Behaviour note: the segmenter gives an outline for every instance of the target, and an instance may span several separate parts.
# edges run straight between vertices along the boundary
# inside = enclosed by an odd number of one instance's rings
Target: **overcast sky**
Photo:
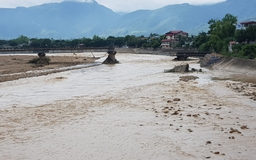
[[[98,3],[103,5],[111,9],[116,12],[129,12],[141,9],[156,9],[167,5],[174,4],[188,3],[194,5],[212,4],[227,1],[225,0],[96,0]],[[28,7],[36,5],[44,4],[45,3],[59,2],[66,1],[64,0],[0,0],[0,8],[14,8],[19,6]],[[82,2],[87,1],[87,2],[92,0],[66,0],[67,1],[78,1]]]

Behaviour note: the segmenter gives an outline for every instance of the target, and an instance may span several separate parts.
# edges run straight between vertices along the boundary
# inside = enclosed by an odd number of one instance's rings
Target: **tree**
[[[209,40],[208,43],[208,44],[212,50],[218,53],[220,53],[220,52],[225,50],[226,47],[227,49],[227,45],[224,40],[220,39],[221,38],[215,35],[211,35]]]
[[[62,48],[70,46],[69,45],[68,41],[69,42],[68,40],[52,40],[52,47],[55,48]]]
[[[115,46],[121,47],[125,45],[124,37],[116,37],[115,44]]]
[[[30,44],[30,47],[35,48],[45,48],[52,47],[52,40],[48,38],[40,39],[35,38],[30,40],[33,42]]]
[[[193,43],[193,47],[197,48],[201,51],[206,51],[210,50],[210,48],[208,44],[207,43],[209,39],[209,37],[206,32],[200,32],[202,33],[198,33],[200,34],[194,38]]]
[[[30,39],[27,37],[23,35],[21,35],[21,36],[13,40],[18,44],[28,44],[28,43]]]
[[[92,39],[88,38],[82,38],[81,41],[82,45],[83,43],[85,47],[91,47],[92,41]]]
[[[155,40],[151,46],[155,49],[159,48],[160,44],[160,42],[156,40],[156,42]]]
[[[136,46],[137,48],[141,48],[143,45],[143,44],[147,43],[147,39],[143,38],[145,39],[141,39],[142,37],[138,38],[137,37],[137,42]]]
[[[109,36],[106,40],[106,44],[109,46],[114,46],[115,44],[116,38],[113,36]]]
[[[252,59],[256,58],[256,45],[245,45],[242,49],[244,56],[245,56],[250,59]]]
[[[40,48],[41,47],[40,40],[36,38],[31,39],[31,41],[32,41],[30,45],[32,48]]]
[[[80,39],[74,39],[70,41],[70,47],[74,47],[73,48],[77,47],[77,45],[82,43],[82,40]]]
[[[91,42],[91,46],[94,47],[102,47],[107,46],[105,42],[106,42],[105,39],[102,38],[96,35],[94,35],[92,41]]]
[[[226,14],[224,18],[222,19],[221,24],[222,24],[221,33],[222,37],[219,38],[225,38],[234,37],[235,35],[237,21],[237,17],[234,16],[230,14]]]
[[[204,43],[201,45],[200,46],[198,49],[200,51],[210,51],[211,48],[208,43]]]
[[[250,27],[249,25],[247,29],[246,27],[245,35],[246,33],[247,43],[248,43],[252,41],[255,41],[256,39],[256,26],[254,25],[250,25]]]
[[[184,46],[187,40],[187,38],[183,36],[179,35],[178,40],[178,45],[177,43],[176,47],[183,47],[183,44]]]
[[[43,38],[45,39],[40,39],[41,43],[41,48],[47,48],[51,47],[51,39],[47,38]]]
[[[7,43],[6,40],[0,40],[0,44],[1,46],[6,44]]]
[[[237,30],[235,36],[236,41],[240,43],[245,42],[247,42],[248,38],[247,40],[246,31],[247,30],[241,29],[239,30]]]
[[[223,51],[225,52],[227,50],[228,42],[231,40],[235,39],[235,35],[237,19],[236,17],[230,14],[226,14],[224,18],[221,20],[215,20],[211,19],[208,23],[209,25],[209,29],[208,33],[210,36],[210,38],[208,42],[210,44],[208,44],[211,48],[213,50],[217,52],[221,52]]]
[[[18,45],[18,43],[14,40],[9,40],[8,43],[10,46],[14,47]]]
[[[137,47],[137,40],[136,36],[132,35],[133,36],[128,36],[124,37],[127,39],[127,46],[132,47]]]

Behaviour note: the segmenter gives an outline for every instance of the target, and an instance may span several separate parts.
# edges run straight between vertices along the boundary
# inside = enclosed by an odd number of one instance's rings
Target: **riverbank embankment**
[[[230,79],[238,81],[247,82],[253,83],[256,84],[256,60],[236,58],[232,57],[224,57],[219,54],[214,53],[206,55],[204,58],[203,57],[200,61],[200,66],[208,68],[213,71],[213,73],[215,76],[215,78],[222,79]]]

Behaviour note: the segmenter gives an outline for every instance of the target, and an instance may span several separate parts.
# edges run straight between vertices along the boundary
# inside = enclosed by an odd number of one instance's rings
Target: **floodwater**
[[[176,62],[172,61],[173,57],[152,55],[137,55],[135,56],[131,54],[117,54],[116,58],[122,63],[114,65],[107,65],[101,64],[106,57],[103,57],[90,66],[86,65],[81,69],[77,69],[60,73],[37,77],[31,78],[26,78],[14,81],[6,82],[0,84],[0,109],[11,107],[32,107],[49,103],[59,100],[72,99],[75,97],[84,96],[92,97],[94,96],[122,90],[133,86],[144,85],[151,83],[157,83],[164,80],[163,78],[166,78],[163,73],[164,69],[169,69],[183,62]],[[155,74],[163,74],[162,78],[150,76]],[[209,81],[209,76],[204,79],[200,79],[200,81]],[[199,64],[193,64],[193,68],[198,68]],[[78,67],[82,67],[80,64]],[[173,77],[177,79],[177,77]]]
[[[39,77],[27,78],[8,82],[0,83],[0,159],[40,159],[45,160],[66,159],[89,160],[108,159],[118,160],[143,159],[155,160],[186,159],[194,160],[203,159],[255,159],[256,155],[255,149],[256,143],[255,139],[256,133],[256,117],[255,102],[247,97],[228,89],[223,81],[212,81],[208,71],[189,73],[164,73],[164,69],[170,69],[185,62],[172,61],[174,57],[151,55],[117,54],[116,58],[122,63],[114,65],[105,65],[101,64],[106,57],[100,59],[90,67],[86,67]],[[190,75],[200,77],[198,79],[187,82],[179,81],[179,76]],[[190,60],[189,64],[191,68],[199,69],[198,60]]]

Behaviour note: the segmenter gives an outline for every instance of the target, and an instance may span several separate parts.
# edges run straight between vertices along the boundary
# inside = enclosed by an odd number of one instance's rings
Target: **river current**
[[[12,107],[33,107],[50,103],[57,101],[69,99],[73,99],[80,96],[85,96],[90,98],[104,94],[108,94],[121,91],[126,88],[153,83],[157,83],[169,80],[178,81],[178,75],[172,75],[168,73],[163,73],[164,69],[169,69],[185,62],[177,62],[173,61],[174,57],[155,55],[146,55],[124,54],[117,54],[116,57],[120,64],[110,65],[101,64],[106,57],[102,57],[93,64],[84,66],[84,68],[51,74],[44,76],[29,78],[25,78],[18,80],[6,82],[0,84],[0,109]],[[199,79],[202,83],[209,82],[209,76],[206,75]],[[196,68],[200,68],[198,64],[194,63],[191,67]]]

